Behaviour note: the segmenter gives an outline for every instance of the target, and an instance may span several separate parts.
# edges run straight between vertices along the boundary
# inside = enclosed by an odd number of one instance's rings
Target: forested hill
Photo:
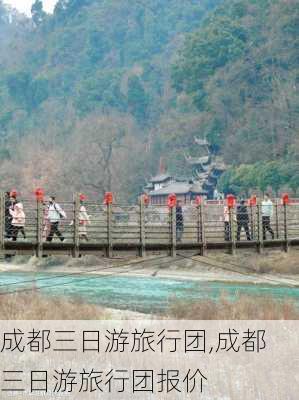
[[[88,192],[102,192],[109,189],[120,192],[124,199],[135,197],[151,174],[156,172],[156,161],[160,156],[160,147],[154,145],[154,133],[161,117],[175,97],[170,80],[170,60],[184,39],[184,34],[197,28],[208,11],[212,10],[222,0],[75,0],[58,0],[53,17],[43,11],[42,2],[37,0],[32,9],[32,22],[18,17],[14,18],[1,6],[2,21],[14,28],[7,39],[9,43],[5,51],[0,53],[0,126],[2,145],[1,157],[2,187],[18,186],[23,190],[37,184],[44,185],[55,191],[82,189]]]
[[[205,135],[219,148],[229,164],[235,166],[223,177],[222,188],[239,192],[245,189],[256,187],[263,190],[270,186],[275,190],[281,189],[286,185],[296,191],[299,186],[299,94],[299,0],[254,0],[226,1],[207,18],[202,26],[188,37],[173,69],[173,80],[178,93],[187,93],[196,108],[198,117],[201,118],[201,132]]]
[[[126,200],[135,197],[149,176],[157,171],[157,162],[162,156],[169,170],[180,175],[189,174],[184,154],[194,152],[194,136],[206,136],[232,167],[223,178],[222,188],[242,192],[252,186],[263,188],[270,184],[276,189],[286,184],[296,188],[299,180],[296,164],[299,150],[298,129],[298,0],[257,1],[253,0],[58,0],[53,17],[45,13],[40,0],[36,1],[32,9],[32,21],[6,9],[0,0],[0,119],[2,188],[17,186],[23,191],[39,184],[56,192],[82,189],[88,193],[101,193],[107,189],[121,193],[120,198]]]
[[[27,33],[24,54],[15,70],[7,75],[9,93],[12,99],[10,110],[16,105],[31,114],[44,102],[50,99],[57,101],[70,101],[80,116],[98,110],[110,108],[132,114],[140,124],[146,124],[161,110],[158,104],[154,105],[154,99],[162,93],[166,78],[169,58],[180,39],[180,35],[197,27],[208,9],[220,1],[204,0],[200,2],[191,0],[59,0],[52,18],[43,12],[42,3],[38,0],[32,10],[35,28]]]

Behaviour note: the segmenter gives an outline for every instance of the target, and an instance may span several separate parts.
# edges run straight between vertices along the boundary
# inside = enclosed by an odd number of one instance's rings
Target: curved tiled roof
[[[173,193],[178,194],[184,194],[192,192],[193,193],[206,193],[206,192],[199,183],[174,182],[167,186],[160,189],[149,192],[149,196],[168,195]]]
[[[158,175],[152,178],[151,178],[150,182],[154,183],[163,182],[167,180],[173,178],[170,175],[166,174],[160,174],[162,175]]]

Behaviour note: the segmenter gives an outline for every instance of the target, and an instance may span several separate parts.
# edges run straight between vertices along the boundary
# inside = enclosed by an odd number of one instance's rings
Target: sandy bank
[[[212,257],[204,257],[196,256],[194,257],[180,257],[173,259],[169,257],[151,258],[145,260],[139,259],[134,259],[122,260],[116,259],[112,260],[100,259],[80,259],[64,261],[60,259],[46,259],[40,260],[33,258],[26,262],[12,262],[0,264],[0,272],[7,272],[12,271],[16,272],[60,274],[78,274],[110,276],[116,275],[140,277],[147,277],[167,279],[178,279],[208,282],[219,282],[278,285],[299,287],[299,275],[283,273],[261,273],[250,269],[239,261],[234,263]]]

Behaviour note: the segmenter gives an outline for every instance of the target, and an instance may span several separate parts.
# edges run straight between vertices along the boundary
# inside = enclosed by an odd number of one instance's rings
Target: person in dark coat
[[[249,228],[249,216],[245,200],[241,200],[240,204],[237,207],[237,215],[236,213],[237,219],[237,241],[240,241],[240,237],[242,228],[244,228],[246,235],[247,240],[251,240],[251,238]]]
[[[10,210],[14,210],[14,207],[17,202],[16,196],[15,193],[7,192],[6,191],[5,198],[5,235],[7,239],[11,239],[12,237],[13,226],[12,225],[12,220],[13,218],[10,212]]]
[[[184,220],[182,207],[182,203],[179,199],[179,201],[177,201],[176,210],[176,238],[177,242],[181,242],[184,229]]]

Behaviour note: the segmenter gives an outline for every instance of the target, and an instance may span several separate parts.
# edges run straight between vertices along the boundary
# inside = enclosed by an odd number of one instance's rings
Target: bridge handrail
[[[90,224],[84,228],[80,222],[80,203],[78,195],[74,195],[74,201],[57,201],[66,210],[67,218],[60,221],[63,226],[66,243],[60,245],[71,249],[73,256],[78,256],[83,245],[104,248],[110,258],[113,254],[113,247],[122,245],[136,248],[141,256],[145,255],[147,248],[167,247],[172,255],[176,255],[176,249],[185,247],[197,249],[203,254],[208,246],[220,244],[228,248],[233,254],[240,241],[245,242],[238,231],[240,224],[236,215],[236,208],[230,211],[229,220],[224,214],[225,200],[207,200],[198,206],[190,204],[183,206],[183,234],[181,239],[175,208],[170,208],[166,206],[137,204],[132,205],[120,204],[110,204],[106,205],[100,202],[87,201],[84,203],[91,218]],[[12,248],[17,252],[19,248],[25,249],[25,241],[38,257],[42,256],[45,249],[50,246],[46,239],[47,220],[45,214],[46,204],[32,199],[19,199],[23,202],[26,215],[26,240],[21,239],[14,244],[9,241],[7,235],[7,214],[5,208],[5,196],[1,193],[0,210],[0,244],[2,253]],[[294,239],[299,239],[299,199],[293,198],[288,205],[282,205],[278,199],[274,203],[272,220],[274,239],[282,243],[286,251]],[[248,207],[247,224],[250,231],[252,246],[256,246],[258,251],[262,251],[265,243],[273,241],[264,238],[265,221],[263,219],[261,205]],[[91,243],[85,243],[83,237],[85,230],[91,239]]]

